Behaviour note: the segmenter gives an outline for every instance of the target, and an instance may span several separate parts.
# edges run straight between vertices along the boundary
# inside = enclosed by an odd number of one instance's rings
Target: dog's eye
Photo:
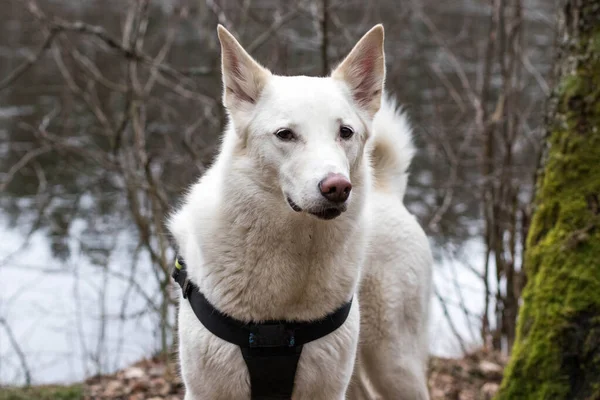
[[[283,128],[276,131],[275,134],[278,138],[285,141],[289,141],[294,140],[295,136],[292,130],[285,128]]]
[[[340,129],[340,137],[343,139],[348,139],[352,137],[354,133],[353,129],[347,126],[341,126]]]

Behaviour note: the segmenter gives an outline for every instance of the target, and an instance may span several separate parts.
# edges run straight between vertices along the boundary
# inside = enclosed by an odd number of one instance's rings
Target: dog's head
[[[384,53],[383,49],[384,29],[378,24],[365,35],[329,77],[276,76],[256,62],[223,26],[217,27],[222,50],[223,100],[238,140],[239,153],[254,160],[264,186],[274,188],[294,212],[306,212],[322,219],[332,219],[344,212],[353,198],[353,183],[357,186],[361,174],[366,170],[365,143],[369,136],[373,117],[380,107],[385,73]]]

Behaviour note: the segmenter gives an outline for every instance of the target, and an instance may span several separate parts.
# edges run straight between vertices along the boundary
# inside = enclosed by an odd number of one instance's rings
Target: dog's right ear
[[[223,101],[224,106],[234,115],[239,112],[251,111],[258,99],[264,86],[271,75],[270,71],[258,64],[243,48],[230,32],[219,23],[217,30],[222,53]]]

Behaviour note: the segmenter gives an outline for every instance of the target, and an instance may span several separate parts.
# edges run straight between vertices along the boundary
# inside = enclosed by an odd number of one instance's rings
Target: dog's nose
[[[336,203],[341,203],[345,202],[348,198],[350,194],[352,187],[350,181],[340,174],[330,174],[325,178],[319,182],[319,188],[322,195],[329,200]]]

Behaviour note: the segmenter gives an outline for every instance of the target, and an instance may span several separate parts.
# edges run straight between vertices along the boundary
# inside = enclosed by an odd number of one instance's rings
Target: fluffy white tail
[[[374,184],[376,189],[395,193],[402,199],[405,193],[408,177],[408,168],[415,151],[412,139],[412,130],[406,115],[398,108],[396,100],[388,95],[383,95],[381,108],[375,116],[373,123],[373,129],[374,137],[372,142],[371,156],[374,175]]]

